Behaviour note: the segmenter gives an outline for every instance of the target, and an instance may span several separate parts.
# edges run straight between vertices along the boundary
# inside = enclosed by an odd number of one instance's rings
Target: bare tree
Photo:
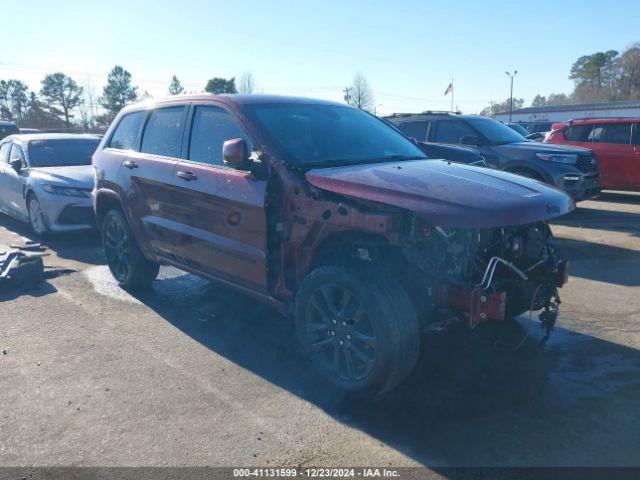
[[[238,93],[245,94],[253,94],[256,89],[255,78],[251,72],[247,71],[242,73],[239,77],[238,82]]]
[[[363,110],[372,111],[374,110],[374,94],[365,76],[359,71],[354,78],[351,86],[347,90],[346,100],[348,104]]]
[[[87,75],[82,85],[83,91],[83,100],[79,107],[82,126],[85,130],[89,130],[95,127],[96,122],[96,118],[98,114],[97,109],[98,97],[96,93],[95,87],[91,78]]]

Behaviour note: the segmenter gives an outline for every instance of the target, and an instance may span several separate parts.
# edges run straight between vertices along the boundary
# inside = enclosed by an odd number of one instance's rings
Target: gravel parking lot
[[[461,343],[443,335],[427,339],[419,367],[405,385],[386,397],[367,401],[345,398],[322,383],[301,359],[291,323],[267,307],[173,269],[165,269],[151,291],[133,296],[117,288],[104,265],[96,234],[48,238],[47,281],[34,289],[0,295],[0,465],[97,465],[328,466],[359,465],[426,466],[437,472],[443,466],[628,466],[640,463],[640,195],[608,193],[596,201],[583,202],[575,212],[552,225],[562,251],[572,262],[572,279],[561,291],[563,302],[558,327],[547,344],[540,348],[541,330],[522,317],[521,328],[504,336],[488,326]],[[20,241],[28,229],[5,217],[0,217],[0,245]],[[511,348],[530,327],[530,336],[522,348],[513,352]]]

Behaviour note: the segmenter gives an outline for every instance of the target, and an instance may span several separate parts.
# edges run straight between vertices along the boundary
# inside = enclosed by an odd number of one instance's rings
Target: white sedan
[[[93,187],[93,176],[90,158],[101,140],[99,136],[82,134],[36,134],[32,135],[12,135],[0,141],[0,211],[21,221],[29,222],[34,232],[40,236],[50,232],[61,232],[81,230],[93,228],[94,220],[90,194]]]

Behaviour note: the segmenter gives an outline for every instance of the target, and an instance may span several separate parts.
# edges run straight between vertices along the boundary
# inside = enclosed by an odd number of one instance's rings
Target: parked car
[[[532,132],[528,131],[525,127],[518,123],[506,123],[507,126],[523,136],[523,137],[527,137],[528,134],[529,136]]]
[[[436,159],[442,159],[472,165],[486,167],[486,163],[484,159],[476,149],[470,147],[447,145],[430,142],[418,142],[415,138],[408,136],[393,123],[384,118],[381,118],[384,122],[404,135],[418,146],[428,157]]]
[[[537,133],[547,134],[552,128],[553,122],[545,121],[535,121],[533,122],[517,122],[516,124],[521,126],[525,128],[530,134]]]
[[[33,135],[12,135],[0,142],[0,211],[22,221],[29,222],[34,232],[39,235],[51,232],[65,232],[92,228],[94,224],[92,204],[90,194],[93,187],[93,178],[91,166],[91,156],[100,142],[99,138],[92,135],[70,134],[37,134]]]
[[[419,353],[421,327],[458,316],[470,327],[492,320],[503,321],[526,310],[546,308],[543,323],[549,330],[555,317],[557,288],[565,282],[566,264],[557,256],[546,220],[570,212],[575,205],[567,194],[534,180],[498,171],[427,158],[415,144],[379,119],[359,109],[327,101],[258,95],[185,95],[127,107],[117,115],[93,157],[96,180],[93,196],[107,263],[118,284],[129,289],[149,285],[158,274],[159,264],[169,264],[237,290],[293,316],[301,344],[317,370],[336,386],[351,392],[379,393],[395,387],[412,371]]]
[[[604,118],[602,119],[589,119],[575,120],[562,124],[556,124],[547,141],[553,144],[560,144],[581,147],[587,147],[594,151],[598,157],[600,168],[602,188],[623,190],[640,191],[640,118]]]
[[[0,140],[10,135],[16,134],[20,133],[20,130],[14,122],[7,120],[0,120]]]
[[[577,201],[595,197],[600,191],[598,166],[597,159],[590,150],[578,147],[554,146],[528,140],[502,123],[489,118],[472,115],[463,115],[440,112],[426,112],[422,114],[398,114],[386,118],[400,127],[402,131],[420,141],[428,141],[447,144],[461,144],[475,147],[483,156],[487,164],[491,167],[542,181],[562,189],[568,193]]]
[[[475,149],[468,147],[448,145],[441,144],[430,142],[416,142],[417,145],[428,157],[436,159],[442,159],[470,165],[486,167],[487,165],[482,155]]]
[[[536,132],[532,133],[528,130],[520,123],[505,123],[508,127],[520,134],[527,140],[536,141],[543,141],[546,135],[542,132]]]

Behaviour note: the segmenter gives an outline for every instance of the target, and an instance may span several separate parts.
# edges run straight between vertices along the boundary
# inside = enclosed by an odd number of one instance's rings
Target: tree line
[[[587,103],[600,103],[620,101],[640,100],[640,43],[636,43],[622,52],[611,50],[581,56],[572,64],[568,78],[574,81],[574,89],[570,94],[560,93],[552,93],[547,96],[539,94],[535,96],[531,103],[531,107]],[[482,111],[480,115],[492,115],[509,111],[509,98],[504,101],[495,103]],[[524,107],[524,100],[520,98],[513,98],[513,110]]]
[[[25,83],[18,79],[0,80],[0,117],[12,120],[24,127],[51,129],[80,129],[86,131],[95,131],[104,130],[123,107],[151,96],[148,92],[138,94],[138,87],[133,84],[131,73],[121,66],[115,65],[109,73],[101,94],[97,96],[91,84],[82,86],[71,77],[61,72],[48,74],[43,77],[39,92],[31,91]],[[203,90],[213,94],[234,93],[252,94],[257,90],[254,75],[246,71],[239,78],[237,87],[235,76],[229,79],[215,77],[208,80]],[[170,96],[185,93],[185,89],[177,76],[173,75],[167,91]]]

